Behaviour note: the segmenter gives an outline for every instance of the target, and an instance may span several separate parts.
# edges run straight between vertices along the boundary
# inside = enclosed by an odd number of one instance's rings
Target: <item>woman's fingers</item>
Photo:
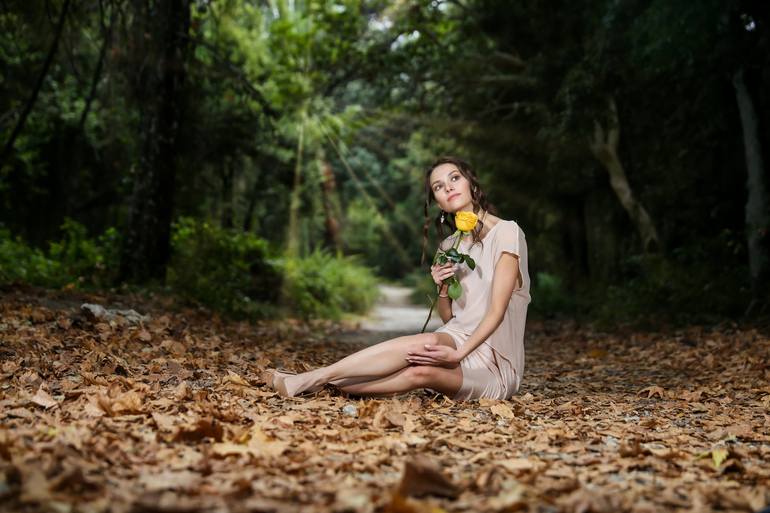
[[[455,273],[455,267],[453,263],[449,262],[443,264],[434,264],[431,268],[431,275],[434,281],[437,285],[441,285],[444,280],[454,275]]]
[[[414,357],[410,358],[407,358],[406,361],[412,364],[423,365],[437,365],[441,363],[435,360],[427,358],[419,358]]]

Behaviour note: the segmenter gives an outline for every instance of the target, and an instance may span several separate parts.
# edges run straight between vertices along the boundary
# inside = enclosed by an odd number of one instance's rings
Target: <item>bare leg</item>
[[[429,388],[453,397],[460,389],[463,377],[461,367],[449,368],[430,366],[419,366],[411,365],[388,376],[376,380],[339,387],[345,392],[356,395],[391,395],[421,388]]]
[[[408,351],[423,349],[425,344],[444,345],[455,348],[454,340],[447,333],[425,333],[394,338],[366,348],[344,358],[331,365],[300,374],[287,376],[283,375],[276,376],[275,387],[284,395],[293,396],[307,390],[313,390],[327,383],[332,383],[342,386],[361,381],[369,382],[393,374],[409,365],[406,359]]]

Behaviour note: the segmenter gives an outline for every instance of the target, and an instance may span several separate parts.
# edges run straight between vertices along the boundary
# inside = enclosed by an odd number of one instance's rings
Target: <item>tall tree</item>
[[[141,282],[151,279],[164,279],[166,266],[170,256],[170,228],[172,219],[177,165],[176,155],[184,97],[184,87],[189,40],[188,33],[190,25],[190,0],[133,0],[132,52],[136,68],[127,71],[134,74],[132,82],[135,102],[140,113],[139,132],[141,151],[134,168],[133,191],[129,206],[128,221],[121,257],[120,279]]]
[[[606,130],[599,122],[595,121],[594,136],[590,144],[592,152],[605,168],[609,174],[611,186],[621,204],[635,225],[645,251],[655,251],[659,249],[660,243],[657,231],[646,209],[636,197],[629,183],[625,170],[618,154],[618,145],[620,134],[620,124],[614,99],[609,99],[608,118]]]

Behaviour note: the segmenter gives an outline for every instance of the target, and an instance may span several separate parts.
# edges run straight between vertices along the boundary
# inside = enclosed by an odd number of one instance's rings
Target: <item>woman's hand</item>
[[[442,265],[440,264],[435,264],[431,266],[431,275],[434,282],[437,286],[442,286],[445,279],[452,277],[455,273],[455,266],[452,262],[448,262]]]
[[[428,365],[448,367],[454,367],[461,361],[462,357],[458,350],[447,346],[426,344],[423,351],[412,351],[407,353],[406,359],[409,363],[421,365]]]

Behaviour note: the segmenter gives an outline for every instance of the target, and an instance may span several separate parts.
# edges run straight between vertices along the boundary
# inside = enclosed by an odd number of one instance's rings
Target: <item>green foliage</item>
[[[346,248],[353,253],[361,255],[369,265],[378,270],[387,265],[385,261],[392,258],[389,251],[382,251],[387,244],[383,237],[383,230],[387,229],[386,220],[375,209],[360,198],[355,198],[348,205],[346,215],[346,225],[343,235]]]
[[[279,302],[293,314],[306,318],[322,318],[339,319],[343,313],[364,313],[370,309],[378,295],[377,281],[370,269],[361,265],[353,257],[337,257],[318,249],[306,256],[287,259],[274,254],[266,241],[252,234],[224,229],[207,222],[199,222],[189,218],[182,218],[175,224],[172,237],[174,252],[167,279],[169,285],[184,296],[223,312],[240,317],[262,317],[279,314]]]
[[[52,287],[72,286],[77,288],[85,286],[104,287],[113,281],[117,267],[120,241],[117,231],[112,227],[95,239],[89,238],[85,227],[71,219],[66,219],[61,228],[62,236],[60,240],[50,243],[47,253],[28,245],[18,237],[14,238],[7,229],[0,229],[0,283],[8,283],[20,281],[36,285]]]
[[[372,307],[379,294],[376,278],[370,269],[362,265],[353,257],[336,257],[323,250],[317,249],[307,256],[295,258],[285,261],[285,282],[286,300],[292,310],[306,318],[322,318],[339,319],[342,313],[365,313]]]
[[[167,276],[167,284],[183,296],[220,311],[239,317],[263,317],[274,313],[274,308],[268,305],[277,301],[281,280],[281,271],[273,259],[267,242],[252,234],[224,229],[205,221],[201,222],[190,218],[180,218],[173,226],[172,241],[173,253]]]
[[[729,254],[743,254],[745,248],[734,232],[723,231],[718,237],[711,241],[686,246],[673,250],[670,256],[656,255],[634,255],[625,260],[622,271],[625,281],[617,284],[595,289],[584,303],[588,313],[604,322],[637,321],[653,316],[656,322],[711,322],[719,315],[741,316],[748,306],[751,295],[747,268],[740,265],[724,265],[715,269],[714,262],[730,262]]]
[[[567,291],[563,285],[561,278],[557,275],[546,272],[538,272],[535,276],[532,284],[531,291],[532,302],[530,303],[529,310],[536,316],[547,317],[551,317],[562,314],[567,314],[573,312],[575,308],[575,303],[574,296]]]
[[[118,266],[119,250],[119,236],[117,230],[111,227],[95,240],[89,238],[85,226],[67,218],[61,228],[64,237],[59,241],[50,243],[49,257],[57,262],[65,276],[77,277],[81,281],[87,281],[95,285],[106,285],[113,277]]]
[[[0,283],[4,284],[14,282],[21,281],[34,284],[49,285],[54,286],[54,277],[59,277],[57,263],[47,257],[43,252],[36,248],[32,248],[27,245],[19,238],[13,238],[10,232],[3,227],[0,231]]]

